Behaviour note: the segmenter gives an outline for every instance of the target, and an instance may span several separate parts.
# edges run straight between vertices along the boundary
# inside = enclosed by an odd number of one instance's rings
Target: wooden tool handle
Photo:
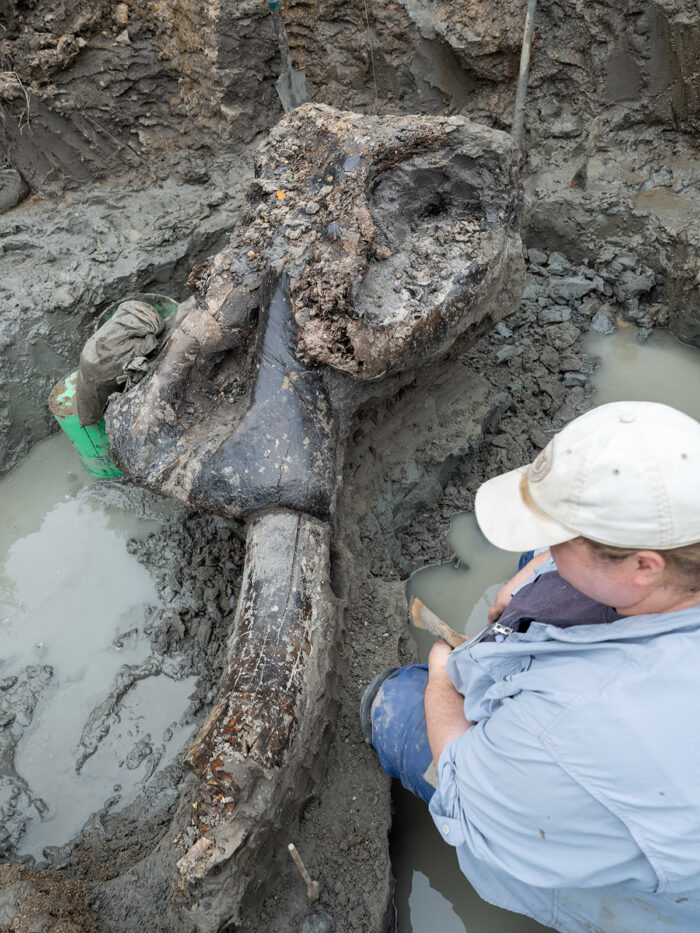
[[[465,636],[461,635],[449,626],[434,613],[417,597],[413,597],[410,606],[410,612],[413,623],[417,628],[424,629],[434,636],[444,641],[453,648],[459,647],[467,640]]]

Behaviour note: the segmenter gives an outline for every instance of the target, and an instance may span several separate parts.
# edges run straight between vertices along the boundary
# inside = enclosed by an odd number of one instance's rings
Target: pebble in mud
[[[336,927],[333,918],[324,912],[309,915],[304,919],[299,929],[299,933],[333,933]]]
[[[616,328],[614,317],[610,311],[602,309],[596,313],[591,322],[591,329],[604,334],[612,334]]]

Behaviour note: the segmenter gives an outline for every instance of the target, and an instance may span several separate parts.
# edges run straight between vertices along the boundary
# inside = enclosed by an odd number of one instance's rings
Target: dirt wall
[[[83,4],[82,0],[42,0],[30,6],[15,0],[2,0],[7,27],[0,41],[0,136],[12,162],[35,188],[65,180],[74,184],[129,168],[146,170],[153,158],[166,160],[179,148],[239,150],[276,122],[282,111],[273,86],[281,65],[267,6],[254,0],[195,4],[187,0]],[[345,109],[410,112],[463,112],[505,128],[509,127],[526,0],[511,0],[497,6],[483,3],[436,6],[428,0],[331,0],[323,4],[291,0],[284,6],[292,51],[307,72],[313,100]],[[642,7],[630,0],[567,4],[549,0],[538,5],[528,121],[531,131],[580,137],[590,121],[622,105],[629,124],[653,124],[686,131],[700,127],[700,14],[693,0],[660,0]]]

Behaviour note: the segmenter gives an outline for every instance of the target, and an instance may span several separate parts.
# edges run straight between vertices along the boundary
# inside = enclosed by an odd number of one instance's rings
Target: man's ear
[[[650,550],[636,552],[633,556],[634,563],[633,576],[633,582],[640,586],[658,586],[664,582],[664,578],[666,566],[666,562],[664,558],[659,552]]]

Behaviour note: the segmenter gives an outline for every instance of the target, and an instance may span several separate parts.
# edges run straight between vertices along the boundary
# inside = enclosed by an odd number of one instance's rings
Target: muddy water
[[[610,336],[590,334],[585,343],[586,351],[600,360],[600,366],[594,376],[596,391],[594,398],[596,405],[619,400],[649,400],[671,405],[700,421],[700,354],[697,349],[681,343],[666,331],[653,332],[645,343],[639,343],[637,327],[621,327]]]
[[[140,491],[118,483],[97,483],[84,471],[69,442],[60,434],[38,444],[18,469],[0,482],[0,652],[0,679],[8,684],[16,677],[20,685],[34,666],[44,666],[48,678],[28,724],[18,715],[12,726],[22,725],[9,769],[16,790],[28,802],[20,818],[27,822],[13,854],[41,858],[44,847],[64,845],[77,833],[91,813],[105,807],[118,809],[132,799],[157,767],[162,766],[179,746],[178,717],[185,706],[195,678],[179,681],[167,676],[162,664],[147,663],[151,647],[143,627],[160,603],[153,579],[126,547],[128,541],[158,528],[172,508],[146,499]],[[5,702],[11,705],[13,693],[9,689]]]
[[[392,835],[392,861],[397,882],[395,899],[398,933],[502,933],[533,933],[547,929],[531,920],[490,906],[477,896],[459,869],[454,851],[444,844],[433,825],[425,806],[395,782],[394,798],[396,813]],[[589,335],[585,350],[601,361],[594,377],[594,404],[620,400],[649,400],[667,403],[700,420],[700,352],[682,344],[665,332],[652,333],[647,342],[640,342],[636,327],[620,327],[613,335]],[[485,624],[487,611],[502,582],[515,572],[514,556],[492,547],[481,535],[472,514],[462,513],[453,520],[448,539],[457,557],[451,562],[417,571],[407,583],[407,596],[417,595],[454,628],[472,634]],[[420,656],[425,660],[433,639],[421,632],[416,633]]]
[[[419,596],[428,606],[457,631],[474,634],[486,624],[488,612],[502,581],[514,574],[514,556],[495,547],[486,540],[479,529],[473,513],[463,512],[454,517],[448,535],[448,541],[456,556],[452,562],[424,568],[414,573],[407,583],[406,592],[409,600],[414,595]],[[434,639],[427,633],[412,629],[422,658],[426,658]]]

